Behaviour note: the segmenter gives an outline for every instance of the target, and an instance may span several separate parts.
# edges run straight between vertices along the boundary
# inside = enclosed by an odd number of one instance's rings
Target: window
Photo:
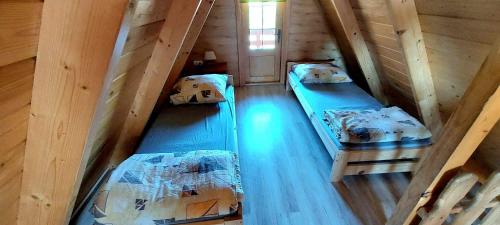
[[[264,49],[275,49],[276,35],[277,30],[276,27],[276,21],[277,7],[276,2],[250,2],[249,5],[249,48],[253,50]]]

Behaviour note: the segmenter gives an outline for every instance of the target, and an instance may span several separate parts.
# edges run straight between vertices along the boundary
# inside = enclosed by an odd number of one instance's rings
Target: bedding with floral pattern
[[[345,71],[331,64],[324,63],[322,64],[298,64],[293,66],[293,71],[299,79],[301,83],[341,83],[352,82],[352,81]]]
[[[228,75],[218,74],[206,74],[204,75],[194,75],[180,78],[177,82],[174,87],[174,93],[170,96],[170,100],[172,104],[176,105],[183,104],[195,104],[214,103],[226,101],[225,92],[227,84],[228,79]]]
[[[431,133],[417,120],[398,107],[389,107],[391,108],[371,109],[339,109],[325,110],[324,117],[326,122],[341,143],[365,143],[388,142],[403,142],[423,140],[431,138]]]
[[[204,219],[217,218],[237,212],[238,204],[242,201],[243,195],[239,172],[239,166],[237,154],[229,151],[216,150],[200,151],[173,153],[135,154],[118,166],[112,173],[106,184],[101,187],[91,210],[95,220],[95,224],[118,225],[145,225],[176,224],[180,221],[188,221]]]

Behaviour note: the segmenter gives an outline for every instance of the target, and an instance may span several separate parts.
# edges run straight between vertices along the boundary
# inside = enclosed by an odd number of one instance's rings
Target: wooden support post
[[[441,136],[428,153],[423,157],[421,166],[415,175],[406,191],[400,200],[392,216],[387,223],[387,225],[409,225],[415,217],[417,210],[426,203],[443,176],[448,176],[465,163],[492,128],[498,121],[500,114],[500,40],[498,40],[494,46],[491,53],[470,85],[456,110],[452,115],[444,127]]]
[[[348,163],[349,156],[347,152],[346,151],[338,150],[335,155],[332,166],[331,173],[331,181],[333,182],[337,182],[341,181],[344,175],[344,172]]]
[[[175,83],[180,76],[183,69],[195,44],[210,13],[211,9],[213,5],[216,0],[202,0],[202,1],[190,27],[185,40],[182,45],[181,49],[177,57],[166,82],[164,86],[161,94],[156,105],[157,108],[161,107],[168,97]]]
[[[25,155],[24,168],[18,219],[19,225],[52,225],[67,224],[89,155],[90,147],[87,140],[97,132],[96,119],[104,102],[103,96],[112,79],[111,75],[121,53],[119,46],[125,43],[126,36],[119,35],[123,16],[129,0],[110,0],[105,2],[98,0],[52,0],[44,2],[39,42]]]
[[[134,99],[132,106],[125,121],[121,132],[112,156],[111,163],[115,165],[127,158],[134,151],[149,118],[160,95],[165,83],[168,78],[177,56],[185,39],[194,17],[201,3],[201,0],[184,0],[180,1],[173,1],[155,47],[153,53]]]
[[[404,57],[408,68],[414,98],[420,115],[425,125],[431,132],[435,138],[438,138],[442,127],[442,123],[440,115],[438,102],[433,82],[425,46],[418,16],[414,0],[386,0],[395,31],[397,35],[402,48]]]
[[[350,2],[347,0],[319,0],[321,4],[329,13],[327,13],[329,22],[338,29],[341,29],[346,37],[353,51],[367,81],[370,89],[375,98],[384,104],[387,104],[387,99],[383,91],[379,76],[375,68],[374,64],[362,35]]]

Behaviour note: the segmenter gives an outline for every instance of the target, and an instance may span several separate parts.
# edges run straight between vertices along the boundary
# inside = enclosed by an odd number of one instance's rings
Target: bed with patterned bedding
[[[334,161],[332,168],[332,181],[340,181],[344,175],[354,175],[374,173],[408,172],[415,170],[418,164],[418,160],[431,143],[431,139],[426,133],[420,138],[385,138],[391,136],[385,133],[387,127],[391,127],[390,123],[379,123],[385,125],[379,129],[371,129],[373,124],[355,122],[350,124],[345,122],[354,120],[346,120],[340,121],[333,117],[334,111],[358,111],[363,112],[367,110],[379,111],[385,108],[383,105],[353,82],[341,83],[302,83],[293,70],[294,66],[301,63],[317,63],[315,62],[288,62],[288,74],[287,89],[293,91]],[[360,129],[347,129],[358,125]],[[358,137],[356,141],[352,136]],[[383,136],[378,132],[384,132]]]
[[[125,161],[116,168],[80,212],[72,219],[71,224],[82,225],[153,224],[187,224],[205,221],[215,224],[240,224],[243,194],[240,183],[237,144],[234,92],[230,75],[226,92],[227,101],[209,104],[168,106],[163,108],[147,131],[135,155]]]
[[[91,210],[97,224],[142,225],[176,224],[217,219],[237,213],[240,203],[243,199],[243,194],[239,172],[239,165],[237,153],[220,150],[201,150],[197,151],[170,153],[136,154],[132,156],[117,167],[104,185],[100,188]]]

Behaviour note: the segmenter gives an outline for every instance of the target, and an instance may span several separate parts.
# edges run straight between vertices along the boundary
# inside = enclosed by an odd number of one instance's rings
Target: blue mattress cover
[[[167,105],[161,109],[161,111],[150,128],[146,133],[136,153],[142,154],[151,153],[164,153],[179,152],[197,150],[222,150],[235,151],[236,149],[234,126],[233,120],[235,116],[234,107],[234,86],[228,86],[226,90],[226,97],[227,101],[212,104],[182,105],[175,106]]]
[[[384,142],[359,144],[341,143],[337,140],[335,135],[324,119],[324,111],[330,109],[369,109],[367,108],[378,109],[384,107],[383,105],[353,82],[347,83],[308,84],[304,84],[300,82],[298,77],[292,72],[290,72],[290,79],[294,79],[295,82],[306,100],[314,112],[319,118],[323,127],[339,149],[347,150],[352,149],[392,149],[397,147],[410,148],[431,145],[431,140],[427,139],[412,141]]]
[[[161,109],[161,111],[146,134],[136,153],[142,154],[153,153],[167,153],[197,150],[221,150],[236,151],[236,145],[234,129],[235,106],[234,97],[234,87],[229,85],[226,89],[226,97],[227,101],[213,104],[183,105],[175,106],[167,105]],[[95,196],[95,192],[93,197],[85,206],[78,216],[71,221],[71,224],[78,225],[90,225],[94,224],[94,217],[90,212]],[[218,219],[229,215],[221,215],[220,217],[208,218],[211,219]]]

